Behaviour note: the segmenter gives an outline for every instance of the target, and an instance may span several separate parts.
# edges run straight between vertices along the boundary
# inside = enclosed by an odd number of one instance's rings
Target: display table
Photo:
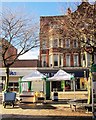
[[[32,102],[32,103],[36,102],[36,100],[35,93],[33,92],[24,92],[19,95],[19,96],[21,100],[21,102]]]

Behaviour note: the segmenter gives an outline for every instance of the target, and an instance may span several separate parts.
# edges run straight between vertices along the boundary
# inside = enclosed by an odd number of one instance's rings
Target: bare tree
[[[23,12],[19,14],[17,11],[15,11],[8,9],[4,10],[3,8],[1,15],[0,13],[0,32],[1,36],[0,43],[0,56],[2,57],[2,61],[3,65],[6,69],[6,77],[5,90],[8,90],[9,77],[10,67],[18,58],[20,56],[26,53],[30,50],[39,46],[39,37],[38,33],[39,27],[38,23],[36,21],[35,16],[24,15]]]
[[[81,46],[81,52],[84,52],[85,51],[90,54],[92,59],[91,58],[91,62],[90,66],[91,66],[96,63],[94,59],[96,56],[96,2],[91,3],[91,5],[88,1],[84,0],[86,1],[81,1],[83,2],[79,5],[78,6],[76,11],[75,12],[71,12],[70,8],[68,8],[68,13],[66,17],[67,18],[62,21],[62,22],[60,21],[63,26],[67,25],[65,26],[67,27],[63,27],[63,28],[66,32],[65,36],[72,39],[73,38],[77,38]],[[90,73],[89,77],[90,75],[89,81],[90,79],[90,85],[88,92],[89,90],[88,99],[88,103],[91,103],[91,84],[92,76]]]
[[[76,37],[77,35],[77,37],[81,43],[81,45],[83,49],[84,50],[88,53],[92,55],[92,65],[94,62],[94,55],[96,55],[96,28],[95,30],[96,26],[96,3],[90,4],[87,2],[82,2],[82,5],[78,6],[78,9],[70,15],[68,17],[68,22],[69,20],[68,25],[69,27],[68,28],[73,31],[72,34],[74,34]]]

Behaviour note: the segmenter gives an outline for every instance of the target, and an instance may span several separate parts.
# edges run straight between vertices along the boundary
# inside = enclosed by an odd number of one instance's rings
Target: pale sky
[[[35,3],[34,0],[1,0],[2,4],[2,10],[4,5],[4,7],[12,8],[10,9],[19,8],[17,7],[21,8],[23,7],[25,11],[29,14],[33,12],[34,13],[36,13],[37,17],[40,18],[40,16],[49,16],[54,15],[52,16],[57,15],[62,15],[61,10],[62,9],[65,14],[68,7],[70,7],[72,11],[74,11],[78,8],[76,7],[81,3],[78,1],[83,1],[81,0],[72,0],[74,1],[70,0],[35,0]],[[37,49],[29,51],[29,52],[20,57],[20,59],[38,59],[39,52],[39,48],[37,48]],[[89,1],[93,1],[95,0],[91,0]],[[1,3],[0,5],[1,7]]]

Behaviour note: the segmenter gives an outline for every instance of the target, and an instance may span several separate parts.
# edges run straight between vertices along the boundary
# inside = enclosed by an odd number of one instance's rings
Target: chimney
[[[67,10],[67,15],[70,15],[71,13],[71,9],[69,7]]]
[[[82,0],[82,2],[88,2],[88,0]]]

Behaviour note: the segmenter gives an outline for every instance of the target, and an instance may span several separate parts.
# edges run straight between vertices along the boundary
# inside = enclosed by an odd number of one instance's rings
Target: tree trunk
[[[6,80],[5,87],[5,91],[8,91],[9,79],[9,67],[7,65],[6,70]]]

